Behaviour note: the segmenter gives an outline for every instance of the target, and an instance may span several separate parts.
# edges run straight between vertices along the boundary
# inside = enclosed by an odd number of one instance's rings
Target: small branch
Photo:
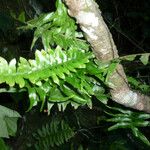
[[[100,11],[98,6],[95,2],[94,0],[64,0],[66,4],[68,7],[68,12],[70,16],[75,17],[77,22],[80,26],[85,35],[85,36],[87,40],[90,44],[97,59],[101,61],[110,61],[110,60],[118,58],[118,52],[115,44],[114,43],[112,36],[110,32],[101,15],[101,11]],[[111,77],[109,77],[108,84],[112,98],[112,100],[127,107],[131,107],[132,108],[150,113],[150,97],[141,94],[137,92],[132,91],[129,86],[127,80],[124,70],[121,64],[118,64],[116,71],[113,72]]]

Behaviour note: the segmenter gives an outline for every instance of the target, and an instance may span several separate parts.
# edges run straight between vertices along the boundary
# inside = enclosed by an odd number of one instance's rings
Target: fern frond
[[[55,50],[51,50],[45,51],[44,50],[40,51],[37,50],[35,54],[35,59],[31,60],[27,60],[21,57],[18,64],[14,58],[9,64],[5,59],[1,58],[0,61],[1,70],[0,71],[0,83],[6,83],[12,87],[18,84],[22,88],[26,87],[29,93],[30,105],[29,109],[36,105],[39,101],[42,101],[41,111],[45,103],[46,97],[50,103],[60,103],[62,104],[58,104],[58,108],[64,110],[69,102],[70,104],[76,108],[82,105],[88,104],[89,107],[91,107],[91,95],[94,94],[92,89],[93,85],[89,78],[86,74],[85,70],[86,66],[89,61],[93,56],[90,52],[80,51],[76,49],[71,47],[68,51],[64,51],[58,46]],[[70,87],[74,87],[73,89]],[[62,103],[66,102],[65,104]]]
[[[46,80],[44,79],[50,78],[55,82],[53,83],[59,84],[59,80],[61,79],[65,79],[65,76],[70,74],[72,72],[76,72],[76,69],[81,68],[85,68],[86,66],[85,64],[89,62],[89,58],[93,56],[89,53],[85,53],[81,51],[71,48],[67,51],[62,51],[61,47],[58,47],[54,50],[56,51],[50,50],[48,52],[44,51],[39,51],[37,50],[35,54],[35,60],[29,60],[29,61],[24,58],[21,57],[18,64],[16,64],[16,60],[15,59],[11,60],[9,64],[8,63],[4,58],[0,57],[0,83],[4,83],[5,81],[9,86],[13,86],[18,83],[21,88],[25,86],[25,79],[30,81],[30,82],[35,84],[39,81]]]
[[[8,63],[4,58],[0,57],[0,84],[5,83],[9,85],[11,89],[14,88],[11,92],[16,91],[15,88],[17,84],[19,87],[27,90],[29,94],[30,104],[28,111],[39,102],[42,102],[41,111],[46,101],[49,114],[52,107],[56,102],[59,110],[65,110],[66,106],[70,103],[75,109],[82,105],[87,105],[91,108],[92,106],[91,97],[96,94],[96,98],[98,94],[99,99],[101,98],[100,94],[95,93],[104,93],[103,91],[99,91],[101,88],[95,88],[93,82],[97,82],[94,78],[95,74],[93,72],[92,74],[88,72],[87,67],[91,65],[91,72],[95,71],[93,70],[90,62],[93,55],[89,50],[89,46],[84,39],[80,39],[84,36],[81,33],[76,31],[77,27],[74,20],[68,16],[66,7],[64,5],[61,0],[57,0],[57,8],[56,12],[42,15],[37,18],[27,22],[27,26],[22,28],[27,29],[35,29],[33,42],[32,43],[32,48],[39,37],[41,38],[45,51],[43,49],[42,51],[36,50],[35,55],[35,59],[30,60],[20,57],[18,64],[15,58]],[[0,92],[9,91],[6,89],[2,89]],[[57,47],[54,51],[49,47]],[[97,72],[97,76],[99,77],[100,72]],[[97,83],[97,87],[99,86]]]
[[[40,15],[38,18],[31,20],[26,23],[27,25],[23,27],[20,28],[25,29],[35,29],[34,34],[34,38],[32,42],[31,49],[33,48],[37,40],[40,38],[42,39],[42,43],[46,51],[52,47],[58,45],[64,49],[66,50],[67,49],[71,46],[78,48],[78,50],[88,50],[89,48],[89,46],[85,40],[82,40],[79,38],[83,37],[82,33],[76,31],[77,27],[77,26],[74,19],[70,18],[68,15],[67,10],[65,6],[62,2],[61,0],[57,0],[56,3],[57,10],[54,12]]]
[[[50,124],[46,123],[48,124],[42,126],[42,128],[37,130],[37,132],[33,134],[33,137],[35,141],[34,148],[34,149],[39,150],[43,149],[48,150],[53,147],[55,146],[59,146],[64,143],[69,141],[75,134],[75,133],[71,127],[70,129],[70,127],[64,120],[54,119],[53,119]]]

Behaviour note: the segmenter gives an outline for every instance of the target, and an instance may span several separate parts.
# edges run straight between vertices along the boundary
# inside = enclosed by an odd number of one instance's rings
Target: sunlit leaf
[[[145,65],[147,65],[149,60],[149,57],[150,55],[146,54],[143,54],[140,58],[141,62]]]
[[[132,131],[136,138],[137,137],[138,138],[146,144],[150,146],[150,142],[149,141],[144,135],[145,134],[143,134],[138,130],[139,129],[134,127],[133,126]]]
[[[127,55],[129,56],[125,56],[122,58],[128,61],[132,61],[135,60],[135,59],[137,55]]]
[[[109,82],[109,78],[115,70],[117,66],[118,63],[114,62],[113,62],[109,65],[108,69],[107,74],[105,81],[106,79],[106,82]]]
[[[18,112],[17,112],[6,107],[0,105],[0,137],[4,137],[8,138],[10,135],[13,136],[14,136],[17,130],[17,121],[19,117],[21,117]]]

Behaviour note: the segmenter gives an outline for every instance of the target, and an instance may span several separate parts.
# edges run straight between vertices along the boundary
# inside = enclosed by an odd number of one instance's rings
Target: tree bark
[[[74,17],[84,33],[87,40],[90,44],[94,53],[95,53],[96,58],[101,61],[108,61],[118,57],[118,52],[115,44],[114,43],[112,36],[109,30],[102,17],[101,12],[98,6],[94,0],[64,0],[65,3],[68,7],[68,12],[70,16]],[[147,96],[135,91],[131,90],[128,84],[126,76],[124,72],[124,70],[121,64],[118,64],[116,69],[109,78],[108,80],[108,84],[112,98],[112,100],[127,107],[143,111],[150,113],[150,97]]]

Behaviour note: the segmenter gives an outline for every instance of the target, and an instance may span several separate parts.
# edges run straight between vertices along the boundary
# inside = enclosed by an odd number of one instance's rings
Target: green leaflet
[[[141,56],[140,59],[143,64],[146,65],[148,64],[149,58],[150,55],[146,54],[145,54]]]
[[[150,86],[144,83],[144,84],[136,79],[132,77],[128,77],[128,81],[135,89],[139,89],[141,91],[145,93],[149,93],[150,87]]]
[[[18,19],[19,21],[24,23],[25,21],[25,12],[23,10],[18,17],[17,21]]]
[[[137,55],[131,55],[127,56],[124,56],[123,58],[128,61],[134,61]]]
[[[141,62],[145,65],[147,65],[149,60],[150,53],[145,53],[141,54],[136,54],[128,55],[121,57],[118,58],[118,60],[125,60],[130,61],[134,61],[137,56],[140,56],[140,58],[139,58]]]
[[[150,144],[149,140],[145,137],[145,135],[140,132],[138,128],[133,127],[132,130],[133,135],[138,138],[142,141],[149,146],[150,146]]]
[[[111,75],[112,75],[116,68],[118,64],[117,62],[112,62],[109,66],[108,68],[106,77],[105,82],[109,84],[109,79]]]

